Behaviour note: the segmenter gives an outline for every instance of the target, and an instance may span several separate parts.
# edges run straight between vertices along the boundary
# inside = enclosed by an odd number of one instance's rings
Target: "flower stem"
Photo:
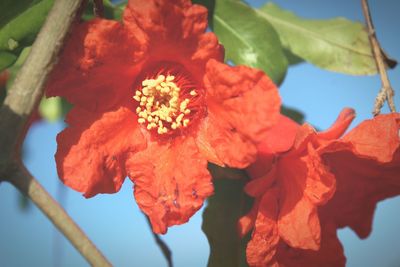
[[[385,101],[388,101],[389,107],[391,112],[396,112],[394,101],[393,99],[394,95],[394,91],[392,87],[388,78],[385,66],[381,48],[376,36],[375,29],[372,20],[367,0],[361,0],[363,12],[368,30],[368,34],[373,53],[382,84],[382,87],[376,98],[373,113],[374,116],[378,115]]]
[[[167,262],[168,266],[169,267],[173,267],[172,253],[170,249],[166,243],[161,239],[159,235],[153,232],[151,223],[149,218],[145,213],[144,216],[145,216],[151,232],[153,236],[156,243],[160,249],[164,256]]]

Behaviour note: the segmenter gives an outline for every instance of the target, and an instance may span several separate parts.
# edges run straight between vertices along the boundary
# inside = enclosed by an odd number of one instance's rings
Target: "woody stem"
[[[385,101],[388,101],[389,107],[391,112],[396,112],[394,101],[393,99],[394,95],[394,91],[389,81],[385,67],[384,61],[381,48],[376,36],[375,29],[372,20],[367,0],[361,0],[363,12],[367,26],[369,39],[379,74],[381,79],[382,87],[376,98],[373,112],[374,116],[378,115]]]
[[[45,22],[32,47],[30,54],[21,69],[18,73],[12,86],[9,90],[0,111],[0,180],[10,182],[24,194],[31,199],[86,259],[91,265],[100,266],[110,266],[110,264],[67,214],[26,169],[21,162],[20,147],[29,126],[29,117],[36,108],[43,94],[44,86],[57,58],[71,25],[81,10],[83,0],[56,0]]]

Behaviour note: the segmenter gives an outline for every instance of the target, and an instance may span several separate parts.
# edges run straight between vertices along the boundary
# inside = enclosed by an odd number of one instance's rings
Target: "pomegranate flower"
[[[248,215],[241,219],[240,228],[243,234],[254,226],[252,238],[247,247],[247,256],[250,266],[344,266],[345,260],[342,247],[335,232],[338,228],[349,226],[361,237],[366,237],[370,233],[374,209],[378,201],[400,194],[400,180],[398,176],[400,169],[400,114],[382,115],[362,123],[347,134],[339,139],[354,117],[352,110],[345,108],[336,122],[328,131],[317,133],[309,126],[305,125],[298,128],[296,135],[292,132],[293,147],[284,154],[274,148],[264,149],[258,160],[249,170],[250,175],[257,178],[247,185],[246,190],[249,194],[257,197],[256,204]],[[302,180],[298,177],[307,177]]]
[[[281,129],[287,128],[284,142],[278,141],[259,145],[259,158],[248,170],[250,176],[254,179],[246,185],[245,190],[248,194],[256,198],[252,211],[239,222],[240,231],[243,235],[254,226],[252,237],[247,247],[247,258],[250,266],[272,266],[278,264],[276,253],[278,245],[282,242],[291,247],[312,250],[318,250],[320,245],[320,225],[317,207],[323,205],[331,198],[335,191],[336,183],[333,175],[323,163],[318,151],[322,143],[330,139],[337,138],[344,132],[354,117],[354,111],[346,108],[341,114],[335,124],[327,131],[318,134],[308,123],[301,126],[283,116],[275,128],[270,131],[270,135],[279,140]]]
[[[149,216],[155,233],[165,233],[168,227],[186,222],[202,205],[204,201],[213,191],[210,174],[207,169],[207,161],[223,166],[244,168],[256,159],[256,143],[279,116],[280,100],[275,84],[261,71],[243,66],[231,67],[223,63],[223,48],[213,33],[207,32],[207,9],[183,0],[130,0],[126,6],[122,22],[98,19],[76,25],[47,87],[47,96],[63,96],[74,105],[66,119],[68,127],[57,136],[58,148],[55,156],[59,176],[65,184],[89,197],[102,193],[113,193],[119,190],[127,175],[134,183],[134,195],[141,210]]]
[[[321,238],[321,247],[319,251],[307,251],[288,248],[281,250],[279,258],[288,266],[301,266],[297,263],[303,263],[307,266],[345,266],[346,259],[341,245],[336,233],[337,229],[349,226],[361,238],[366,238],[371,233],[373,217],[377,202],[400,194],[400,114],[394,113],[386,115],[380,115],[371,120],[364,121],[341,139],[333,142],[321,149],[322,157],[336,178],[337,187],[335,195],[326,205],[320,208],[319,213],[322,227]]]

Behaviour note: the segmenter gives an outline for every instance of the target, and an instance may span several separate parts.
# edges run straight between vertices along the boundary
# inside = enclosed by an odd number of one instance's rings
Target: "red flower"
[[[243,231],[248,230],[255,223],[252,239],[248,244],[247,253],[248,260],[251,266],[344,266],[345,260],[342,247],[335,232],[338,228],[349,226],[361,237],[365,237],[370,233],[373,214],[377,202],[391,196],[400,194],[400,135],[400,114],[382,115],[362,123],[343,137],[338,139],[354,117],[351,110],[344,110],[338,120],[329,131],[318,133],[305,130],[312,128],[305,126],[299,128],[293,147],[289,152],[277,156],[277,171],[275,186],[264,187],[263,191],[255,189],[273,176],[271,171],[265,176],[250,182],[246,188],[247,192],[258,197],[257,204],[249,215],[242,220]],[[307,153],[301,157],[308,160],[308,175],[305,183],[299,183],[298,177],[305,171],[293,163],[291,171],[282,171],[279,164],[298,151],[299,143],[307,148]],[[312,206],[303,203],[311,203],[321,206],[317,210]],[[285,209],[287,199],[291,200],[292,205]],[[333,196],[333,188],[336,183],[336,192]],[[296,197],[296,192],[303,197]],[[281,223],[284,217],[289,218]]]
[[[289,266],[296,266],[297,261],[307,262],[307,266],[345,266],[345,258],[341,244],[336,234],[336,230],[347,226],[354,230],[360,238],[366,238],[371,232],[374,212],[377,202],[400,194],[400,114],[395,113],[386,115],[380,115],[371,120],[364,121],[340,140],[330,143],[321,150],[322,157],[337,179],[337,189],[333,198],[318,211],[323,225],[320,251],[315,252],[287,249],[279,258],[288,260],[283,262]]]
[[[125,10],[122,23],[100,19],[96,19],[76,26],[48,85],[47,94],[51,96],[59,95],[67,98],[74,106],[66,120],[70,126],[57,136],[58,146],[56,159],[59,176],[65,184],[89,197],[102,193],[113,193],[119,190],[127,175],[135,184],[135,197],[140,207],[150,218],[155,232],[165,233],[168,226],[184,223],[201,207],[204,201],[213,191],[210,174],[207,169],[207,161],[223,166],[242,168],[254,161],[257,153],[255,144],[279,116],[280,100],[276,87],[263,72],[243,66],[231,67],[223,63],[223,48],[213,33],[205,33],[207,26],[207,12],[205,8],[186,1],[153,0],[149,1],[129,1]]]
[[[326,132],[318,133],[308,124],[300,126],[284,117],[269,134],[280,140],[282,129],[286,128],[285,135],[282,139],[286,140],[283,146],[280,142],[269,142],[269,146],[261,145],[259,149],[259,158],[249,169],[250,176],[255,179],[246,185],[245,189],[247,193],[257,199],[252,211],[240,221],[240,230],[243,235],[254,225],[252,238],[247,247],[247,258],[250,266],[272,266],[279,263],[275,257],[278,244],[282,241],[292,247],[311,250],[318,250],[320,245],[320,225],[317,207],[325,204],[332,196],[335,190],[335,181],[334,177],[323,163],[318,151],[319,147],[327,140],[339,137],[345,130],[354,117],[353,110],[345,109],[334,125]],[[275,144],[279,144],[278,148]]]

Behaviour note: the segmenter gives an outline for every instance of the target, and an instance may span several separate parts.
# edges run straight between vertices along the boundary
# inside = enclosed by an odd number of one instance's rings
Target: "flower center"
[[[160,74],[154,79],[145,79],[142,81],[140,89],[137,89],[133,98],[140,104],[136,109],[136,113],[138,116],[138,123],[146,125],[147,130],[155,130],[160,135],[165,134],[178,129],[187,127],[190,123],[189,114],[193,111],[189,108],[193,98],[197,96],[197,92],[193,89],[189,90],[189,95],[182,93],[181,89],[178,85],[179,83],[173,75],[164,75]],[[187,98],[183,97],[183,95],[187,95]]]

